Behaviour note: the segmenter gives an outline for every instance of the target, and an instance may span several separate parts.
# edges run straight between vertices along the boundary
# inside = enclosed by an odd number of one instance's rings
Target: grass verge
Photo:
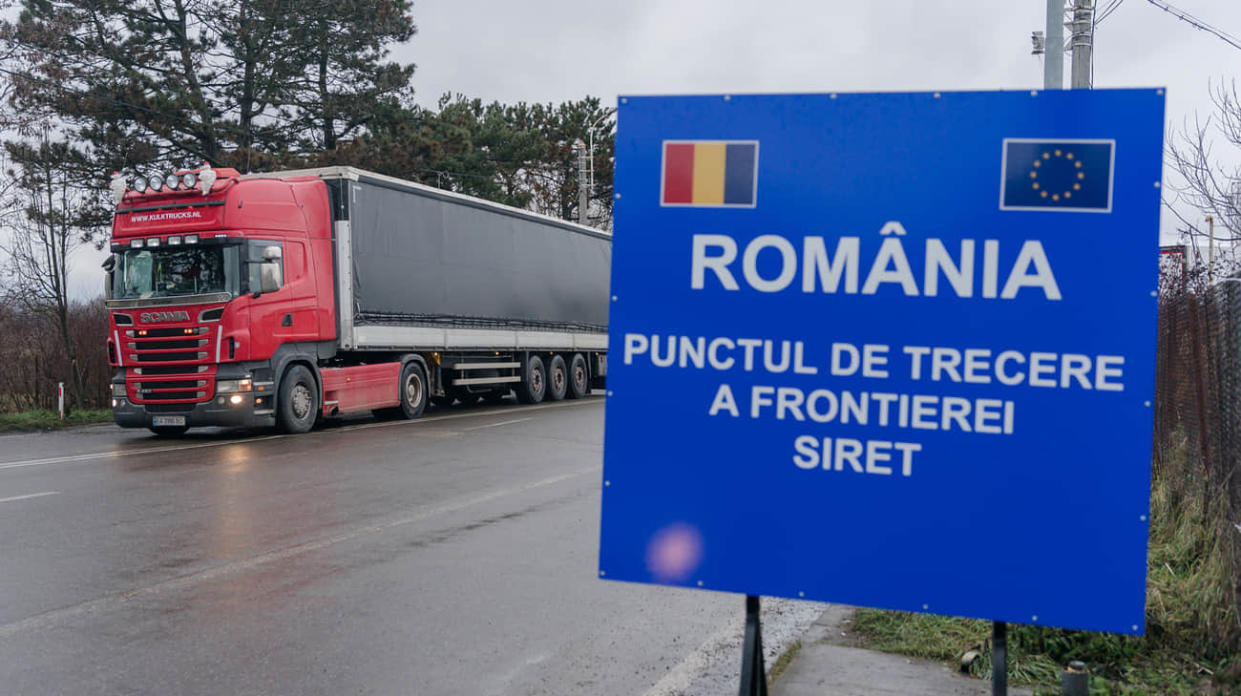
[[[1235,531],[1227,520],[1227,501],[1191,462],[1182,437],[1165,454],[1153,475],[1147,587],[1147,635],[1136,637],[1029,626],[1009,626],[1009,682],[1031,686],[1039,696],[1059,695],[1060,673],[1070,660],[1084,660],[1092,671],[1091,696],[1109,695],[1196,696],[1204,694],[1241,694],[1241,620],[1238,616],[1229,544]],[[958,664],[963,654],[974,649],[983,655],[968,668],[975,676],[990,679],[990,622],[861,608],[853,617],[853,628],[865,647]]]
[[[801,639],[796,639],[785,648],[767,673],[767,681],[769,686],[774,684],[789,666],[800,651],[803,646]]]
[[[55,429],[70,426],[109,422],[113,420],[112,411],[108,409],[77,409],[71,412],[62,422],[54,411],[40,409],[15,413],[6,413],[0,414],[0,432],[11,431],[27,431]]]

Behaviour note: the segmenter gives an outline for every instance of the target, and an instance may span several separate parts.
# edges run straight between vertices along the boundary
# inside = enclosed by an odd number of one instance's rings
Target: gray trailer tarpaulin
[[[500,206],[357,172],[357,182],[341,182],[352,187],[347,204],[352,240],[353,298],[356,324],[386,323],[605,332],[607,322],[611,241],[605,233]]]

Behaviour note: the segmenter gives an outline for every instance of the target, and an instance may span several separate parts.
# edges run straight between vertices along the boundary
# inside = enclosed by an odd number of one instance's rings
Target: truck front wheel
[[[427,381],[424,371],[418,363],[411,361],[406,364],[402,370],[400,382],[401,414],[405,419],[415,419],[422,415],[427,405],[428,395]]]
[[[309,369],[301,365],[295,365],[286,371],[280,386],[277,414],[278,426],[282,432],[295,434],[307,432],[313,427],[319,410],[319,399],[317,385]]]
[[[518,400],[524,404],[536,404],[543,400],[546,390],[546,377],[544,365],[540,357],[536,355],[530,357],[521,382],[517,383],[516,392]]]

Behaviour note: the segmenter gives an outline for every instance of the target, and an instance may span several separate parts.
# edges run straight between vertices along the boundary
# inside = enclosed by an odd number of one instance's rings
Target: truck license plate
[[[186,420],[185,416],[153,416],[153,426],[186,426]]]

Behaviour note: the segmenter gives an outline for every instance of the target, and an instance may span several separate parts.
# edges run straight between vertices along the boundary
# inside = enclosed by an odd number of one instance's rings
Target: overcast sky
[[[984,4],[934,0],[843,1],[837,0],[632,0],[625,2],[415,0],[416,37],[394,52],[394,59],[417,64],[414,82],[418,102],[431,107],[444,92],[457,92],[489,101],[561,102],[596,95],[613,106],[619,94],[866,91],[1042,88],[1042,59],[1031,55],[1030,32],[1045,28],[1045,0],[993,0]],[[1234,80],[1241,65],[1241,51],[1171,16],[1144,0],[1127,0],[1096,29],[1095,87],[1168,87],[1168,125],[1178,127],[1186,117],[1210,114],[1209,80]],[[1231,34],[1241,35],[1241,3],[1236,0],[1175,0],[1172,4]],[[81,253],[76,264],[75,294],[96,295],[100,287],[97,254]],[[1174,242],[1175,221],[1163,221],[1165,242]]]
[[[1045,26],[1045,0],[993,0],[984,4],[927,0],[852,1],[772,0],[757,3],[728,0],[641,0],[609,3],[530,0],[520,3],[414,0],[418,35],[395,55],[417,65],[414,81],[419,102],[430,107],[443,92],[455,91],[486,100],[556,102],[594,95],[613,105],[619,94],[648,94],[1009,89],[1042,88],[1042,58],[1031,55],[1030,33]],[[1145,0],[1126,0],[1096,29],[1095,87],[1168,87],[1168,125],[1179,126],[1188,115],[1211,113],[1208,80],[1234,79],[1241,64],[1241,51],[1175,18]],[[1174,5],[1227,32],[1241,36],[1241,3],[1236,0],[1174,0]],[[1165,236],[1174,234],[1175,225],[1166,223]],[[1111,0],[1096,0],[1105,8]]]

